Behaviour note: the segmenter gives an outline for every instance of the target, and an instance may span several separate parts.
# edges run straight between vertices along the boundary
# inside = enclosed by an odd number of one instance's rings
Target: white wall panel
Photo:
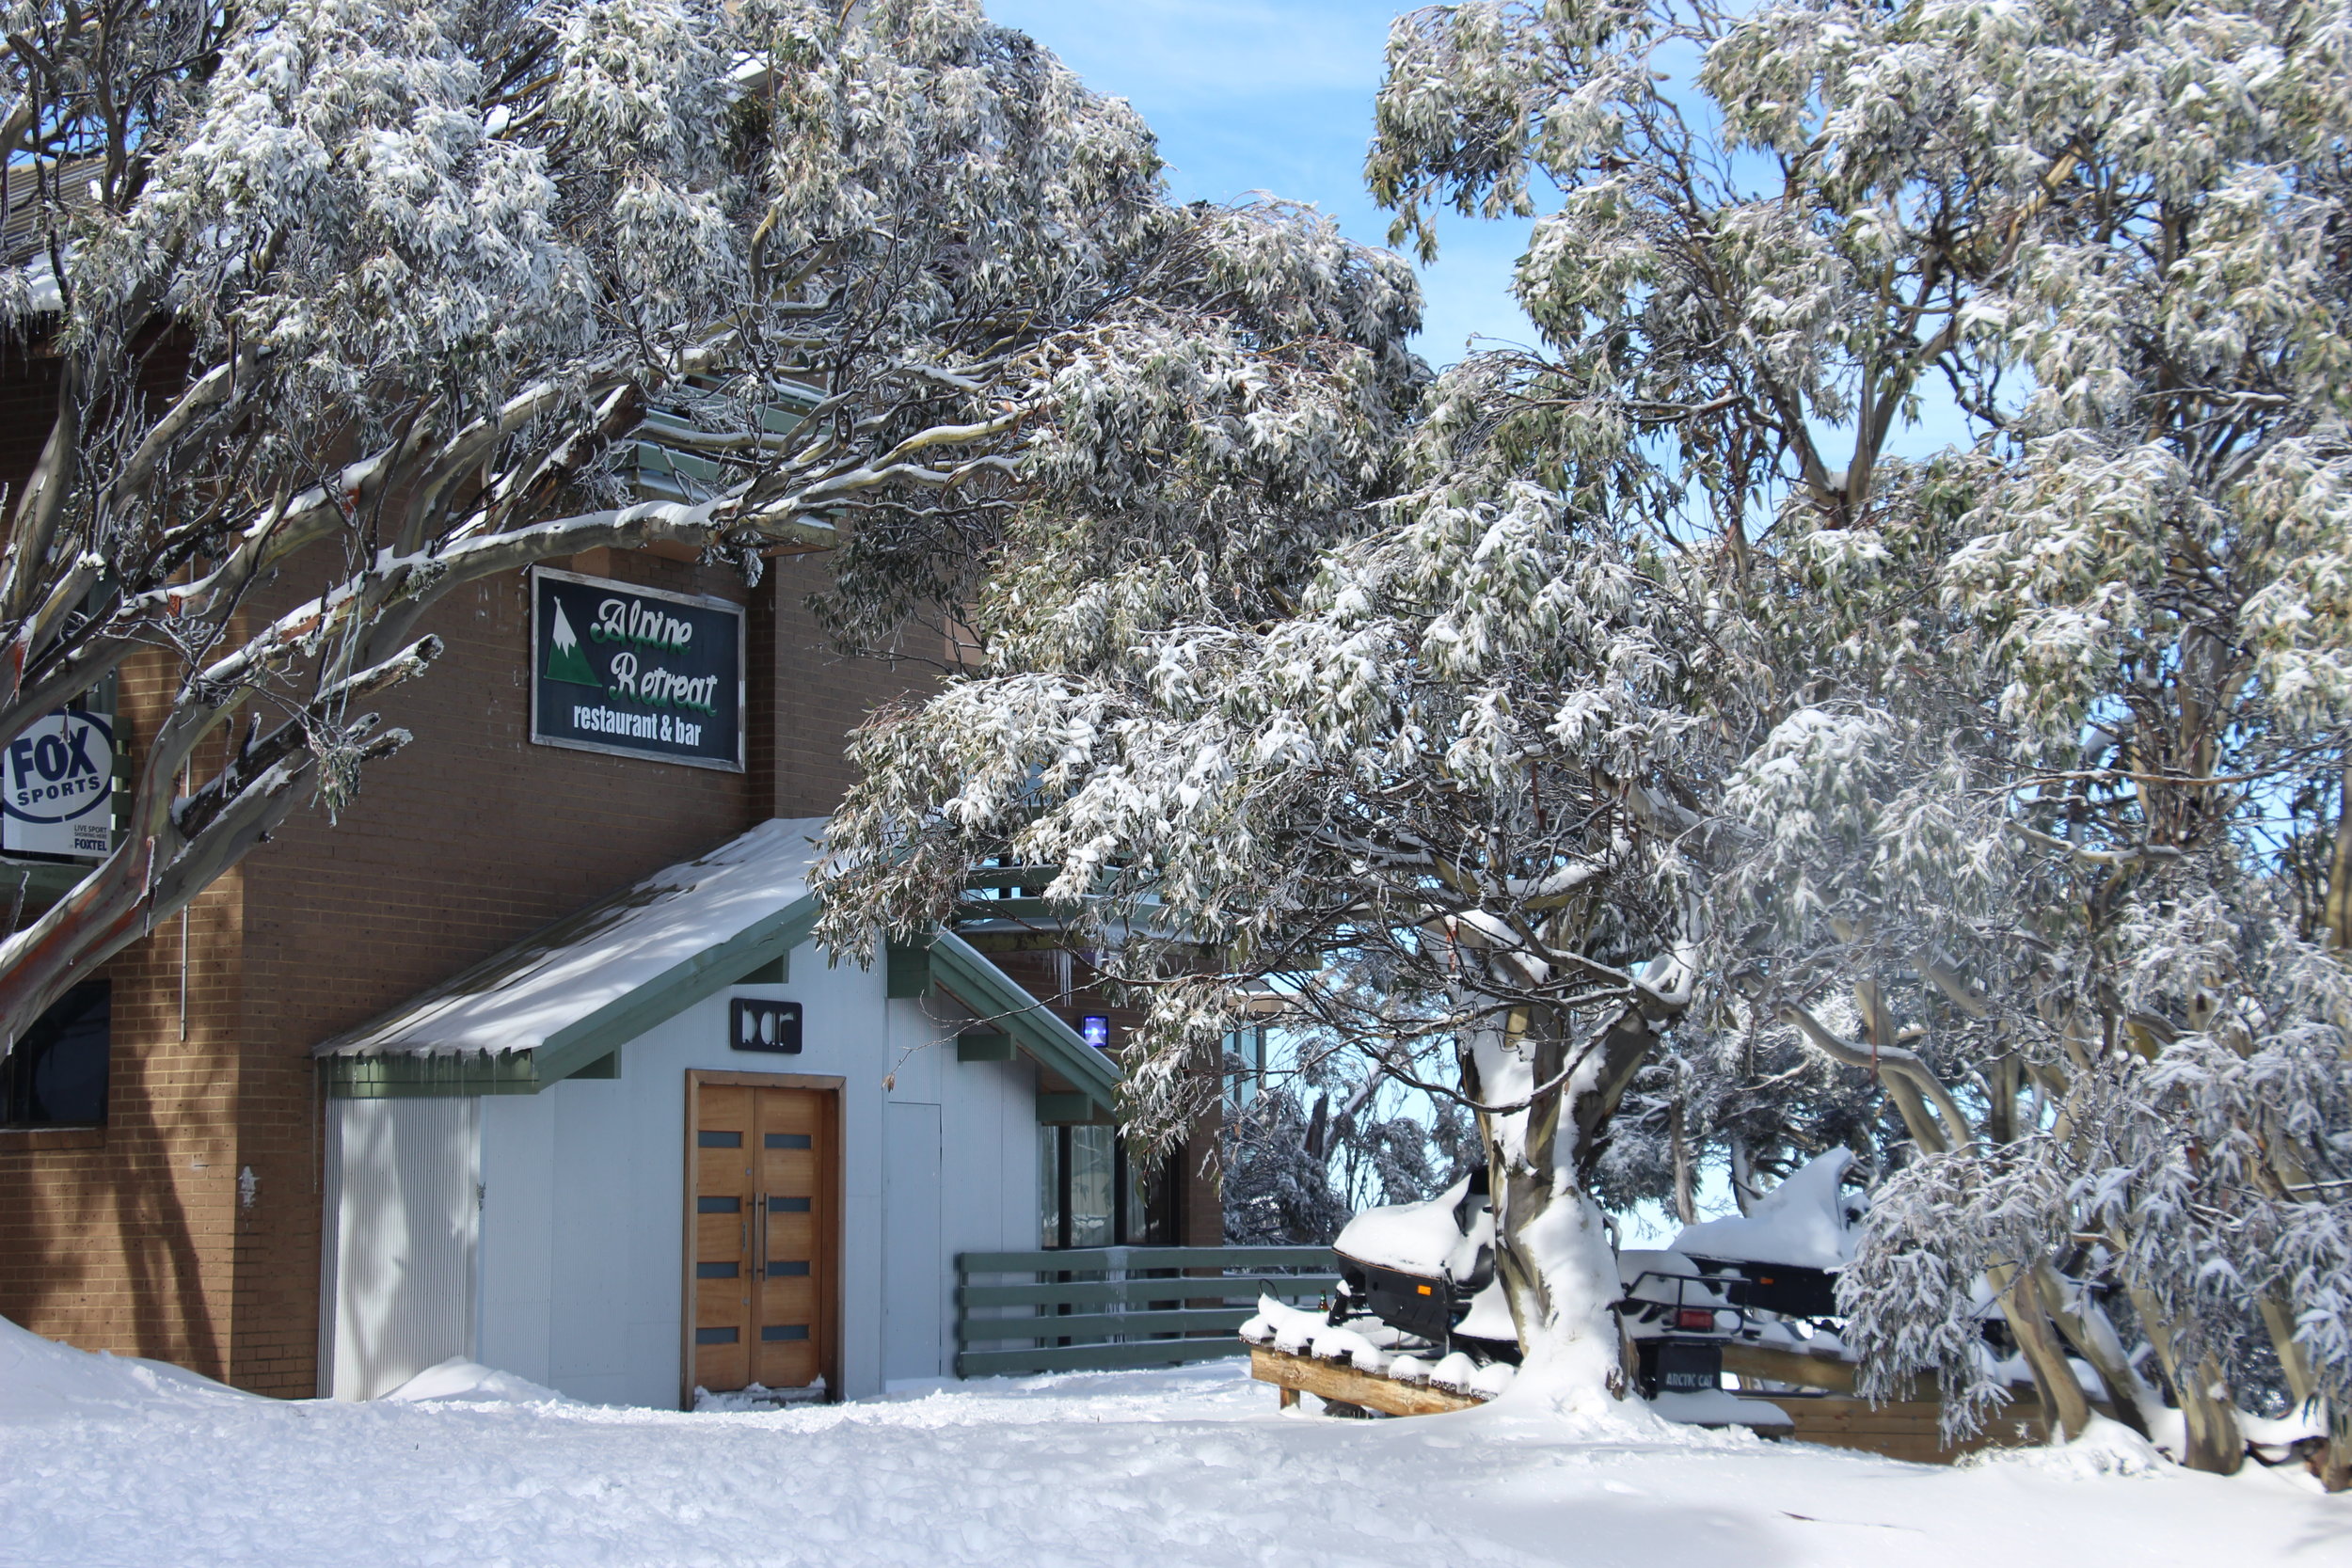
[[[942,1230],[942,1107],[935,1103],[906,1103],[892,1101],[885,1112],[883,1289],[884,1382],[942,1376],[943,1315],[946,1305]]]
[[[369,1305],[336,1338],[366,1346],[372,1372],[344,1379],[339,1347],[334,1392],[345,1398],[384,1391],[391,1369],[454,1339],[419,1366],[464,1351],[469,1309],[475,1357],[580,1399],[662,1406],[677,1402],[681,1368],[686,1075],[691,1069],[839,1076],[844,1215],[840,1259],[842,1393],[853,1398],[882,1391],[887,1377],[938,1377],[952,1371],[953,1254],[1035,1244],[1035,1070],[1026,1063],[957,1063],[946,1011],[884,998],[882,968],[834,967],[803,946],[787,985],[740,987],[697,1004],[622,1048],[617,1079],[564,1081],[531,1097],[335,1103],[350,1149],[336,1172],[350,1195],[335,1198],[339,1237],[368,1214],[405,1202],[435,1236],[450,1229],[453,1185],[482,1182],[478,1264],[466,1230],[468,1272],[453,1273],[447,1245],[416,1279],[392,1285],[421,1253],[405,1240],[398,1256],[339,1246],[331,1266]],[[803,1051],[796,1056],[732,1051],[725,1030],[729,994],[789,999],[803,1004]],[[400,1165],[404,1135],[387,1130],[421,1107],[447,1141],[459,1118],[479,1117],[479,1176],[469,1142],[461,1179]],[[416,1351],[388,1349],[401,1338],[414,1302]],[[405,1238],[421,1227],[404,1209],[393,1228]]]
[[[442,1360],[471,1354],[478,1212],[477,1101],[467,1098],[332,1101],[329,1159],[335,1166],[332,1275],[334,1308],[328,1389],[337,1399],[373,1399]]]
[[[481,1101],[483,1207],[479,1265],[477,1359],[544,1386],[550,1380],[548,1320],[553,1291],[555,1106],[550,1094],[489,1097]]]

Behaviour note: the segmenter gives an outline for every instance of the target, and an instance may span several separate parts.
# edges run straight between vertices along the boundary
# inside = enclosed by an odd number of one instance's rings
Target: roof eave
[[[1114,1063],[961,937],[943,930],[929,950],[936,980],[977,1017],[1003,1027],[1032,1057],[1073,1085],[1104,1116],[1114,1115],[1120,1072]]]

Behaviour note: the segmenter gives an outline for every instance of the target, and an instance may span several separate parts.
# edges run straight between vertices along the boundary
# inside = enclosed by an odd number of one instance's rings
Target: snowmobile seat
[[[1837,1317],[1835,1273],[1821,1268],[1692,1256],[1691,1260],[1708,1275],[1728,1274],[1745,1283],[1731,1297],[1749,1309],[1767,1312],[1785,1318],[1812,1319]]]

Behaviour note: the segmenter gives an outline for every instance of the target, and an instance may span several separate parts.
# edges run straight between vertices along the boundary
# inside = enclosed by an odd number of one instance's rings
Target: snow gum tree
[[[1915,1162],[1884,1187],[1848,1297],[1882,1389],[1930,1365],[1976,1400],[1988,1399],[1971,1291],[1987,1282],[2058,1424],[2077,1431],[2090,1410],[2075,1361],[2096,1368],[2113,1409],[2201,1468],[2233,1469],[2245,1452],[2233,1404],[2269,1376],[2287,1404],[2331,1415],[2330,1484],[2345,1481],[2341,1290],[2347,1274],[2343,958],[2352,864],[2343,823],[2346,686],[2344,12],[2308,6],[2012,7],[1935,3],[1897,6],[1460,6],[1401,23],[1371,172],[1414,233],[1431,203],[1543,215],[1518,279],[1549,352],[1474,361],[1453,379],[1513,457],[1658,515],[1664,534],[1708,560],[1775,672],[1769,723],[1711,800],[1706,941],[1719,1069],[1735,1074],[1791,1044],[1883,1085]],[[1899,462],[1890,443],[1931,388],[1967,416],[1975,439],[1929,461]]]
[[[828,934],[844,945],[861,941],[860,913],[885,907],[910,929],[946,914],[969,868],[998,857],[1054,868],[1071,935],[1145,1002],[1148,1022],[1130,1051],[1130,1136],[1167,1138],[1215,1091],[1213,1044],[1246,1015],[1250,987],[1274,982],[1324,1035],[1353,1042],[1383,1074],[1454,1100],[1479,1116],[1497,1193],[1499,1268],[1534,1361],[1597,1397],[1616,1365],[1613,1262],[1587,1183],[1616,1104],[1658,1032],[1690,1005],[1696,977],[1678,841],[1704,826],[1686,801],[1730,760],[1692,700],[1702,689],[1741,711],[1743,655],[1723,644],[1682,560],[1567,510],[1552,490],[1483,470],[1403,494],[1370,514],[1299,513],[1301,531],[1328,515],[1348,529],[1315,556],[1248,554],[1227,584],[1197,566],[1171,586],[1164,559],[1056,561],[1058,594],[1035,561],[1009,559],[977,603],[991,661],[921,706],[872,725],[856,747],[868,776],[837,817]]]
[[[1366,462],[1355,431],[1400,376],[1410,294],[1298,213],[1169,207],[1146,128],[967,0],[492,0],[488,5],[307,0],[271,7],[22,2],[8,7],[0,131],[8,243],[0,317],[27,362],[56,369],[42,456],[8,505],[0,585],[0,743],[95,688],[134,656],[161,655],[177,676],[169,710],[140,753],[117,850],[40,921],[0,941],[0,1040],[11,1039],[76,975],[183,904],[307,799],[341,803],[366,761],[405,742],[364,707],[437,654],[418,619],[453,587],[539,560],[601,546],[685,546],[755,576],[766,553],[839,548],[845,633],[901,626],[908,603],[961,603],[977,560],[1040,493],[1075,515],[1173,515],[1241,490],[1276,429],[1306,458],[1302,495],[1343,505],[1335,484]],[[675,501],[639,499],[635,440],[657,411],[661,443],[708,460],[720,476]],[[1181,500],[1157,478],[1177,448],[1197,453]]]
[[[1367,175],[1425,253],[1435,208],[1537,220],[1515,283],[1539,345],[1475,355],[1437,381],[1354,521],[1310,506],[1270,568],[1208,515],[1178,571],[1060,549],[1050,528],[985,581],[989,664],[866,736],[839,885],[915,920],[942,912],[966,865],[992,855],[1057,865],[1077,935],[1152,1003],[1131,1072],[1139,1131],[1182,1113],[1186,1062],[1235,1017],[1234,988],[1271,980],[1403,1081],[1433,1084],[1479,1111],[1496,1171],[1502,1269],[1528,1350],[1598,1386],[1613,1285],[1588,1195],[1624,1096],[1652,1063],[1639,1115],[1798,1151],[1851,1139],[1885,1178],[1846,1301],[1880,1389],[1934,1369],[1963,1426],[2008,1395],[1982,1340],[1982,1287],[2061,1431],[2106,1405],[2201,1468],[2242,1463],[2237,1407],[2265,1399],[2331,1422],[2330,1484],[2346,1479],[2343,1283],[2352,1271],[2344,961],[2352,938],[2352,837],[2344,830],[2352,519],[2346,515],[2346,12],[2306,5],[1696,4],[1551,0],[1435,7],[1397,23]],[[1931,408],[1966,432],[1938,452],[1915,425]]]

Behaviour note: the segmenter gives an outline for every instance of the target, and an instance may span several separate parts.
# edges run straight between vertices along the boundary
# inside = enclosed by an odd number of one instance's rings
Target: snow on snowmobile
[[[1788,1233],[1796,1214],[1761,1213],[1756,1219],[1691,1227],[1672,1249],[1618,1251],[1622,1297],[1613,1305],[1634,1354],[1636,1386],[1645,1397],[1718,1389],[1726,1344],[1787,1337],[1788,1321],[1828,1319],[1836,1312],[1834,1267],[1851,1255],[1844,1232],[1851,1218],[1836,1202],[1841,1165],[1825,1160],[1808,1181],[1791,1180],[1774,1210],[1810,1210],[1814,1186],[1826,1186],[1834,1239]],[[1478,1363],[1519,1361],[1517,1336],[1494,1265],[1495,1226],[1487,1170],[1482,1164],[1428,1202],[1372,1208],[1351,1219],[1335,1243],[1341,1282],[1327,1319],[1336,1327],[1374,1319],[1408,1341],[1421,1341],[1441,1355],[1460,1352]],[[1754,1254],[1776,1250],[1793,1255],[1789,1262],[1758,1259]]]
[[[1334,1243],[1341,1279],[1327,1320],[1336,1327],[1368,1316],[1445,1355],[1460,1351],[1481,1365],[1498,1361],[1517,1366],[1520,1355],[1516,1330],[1494,1267],[1494,1224],[1486,1169],[1482,1164],[1439,1196],[1425,1202],[1371,1208],[1352,1218]]]

